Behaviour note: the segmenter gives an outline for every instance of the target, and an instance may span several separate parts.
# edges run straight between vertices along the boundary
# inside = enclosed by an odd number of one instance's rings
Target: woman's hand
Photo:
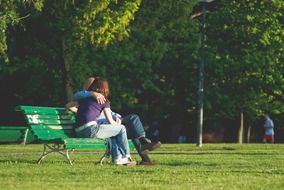
[[[106,102],[106,98],[100,93],[96,92],[92,92],[92,96],[96,99],[99,104],[104,104]]]
[[[65,105],[65,106],[67,110],[69,110],[74,113],[77,113],[79,104],[78,103],[78,102],[73,101],[68,103]]]
[[[106,118],[110,124],[115,125],[120,125],[121,124],[121,120],[117,117],[116,116],[115,121],[113,118],[111,114],[111,112],[110,108],[104,108],[103,111]]]
[[[120,117],[116,117],[116,118],[115,122],[119,125],[121,125],[121,119],[118,118]]]

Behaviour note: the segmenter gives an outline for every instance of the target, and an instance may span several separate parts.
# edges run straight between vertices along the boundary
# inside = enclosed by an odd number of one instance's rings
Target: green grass
[[[119,167],[111,165],[100,166],[95,163],[99,158],[102,152],[82,151],[76,151],[70,155],[75,162],[73,166],[68,165],[60,156],[52,155],[46,158],[41,165],[34,164],[39,155],[42,147],[39,145],[0,145],[0,190],[21,189],[33,190],[46,189],[52,190],[57,189],[75,189],[73,190],[92,189],[201,189],[284,189],[284,145],[279,145],[253,144],[247,145],[225,144],[206,144],[201,149],[192,144],[185,144],[183,145],[165,145],[157,151],[151,154],[152,159],[156,161],[158,165],[154,166]],[[133,155],[138,160],[137,154]]]

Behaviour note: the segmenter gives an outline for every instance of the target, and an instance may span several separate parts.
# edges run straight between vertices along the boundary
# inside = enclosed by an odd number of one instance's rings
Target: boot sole
[[[143,154],[148,154],[150,150],[151,151],[152,151],[161,147],[161,143],[160,142],[150,148],[148,149],[146,149],[140,152]]]

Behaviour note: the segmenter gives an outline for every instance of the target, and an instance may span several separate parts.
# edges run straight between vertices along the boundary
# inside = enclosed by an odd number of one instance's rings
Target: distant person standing
[[[269,116],[270,115],[266,114],[264,115],[265,119],[264,126],[265,132],[263,140],[264,143],[274,143],[274,124],[272,120]]]

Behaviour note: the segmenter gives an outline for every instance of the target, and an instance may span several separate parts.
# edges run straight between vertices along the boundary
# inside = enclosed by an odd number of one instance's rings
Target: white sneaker
[[[130,161],[132,161],[133,160],[131,156],[129,155],[125,155],[127,156],[123,156],[122,158],[126,158]]]
[[[132,166],[136,165],[136,162],[134,161],[128,161],[130,160],[126,157],[122,158],[119,158],[114,160],[114,164],[117,165],[121,165]]]

